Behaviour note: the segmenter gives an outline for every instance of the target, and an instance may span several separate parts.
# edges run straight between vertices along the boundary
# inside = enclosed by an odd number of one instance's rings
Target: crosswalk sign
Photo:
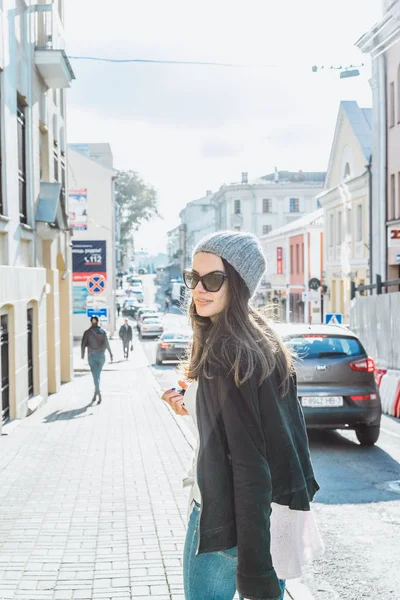
[[[343,319],[343,315],[340,313],[326,313],[325,316],[325,324],[338,325],[342,325]]]

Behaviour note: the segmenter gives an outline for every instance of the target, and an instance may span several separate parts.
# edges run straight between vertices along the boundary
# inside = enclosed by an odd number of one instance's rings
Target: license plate
[[[343,397],[333,396],[328,396],[324,397],[302,397],[301,401],[303,407],[338,407],[343,406]]]
[[[184,344],[175,344],[175,348],[178,349],[183,349],[187,346]]]

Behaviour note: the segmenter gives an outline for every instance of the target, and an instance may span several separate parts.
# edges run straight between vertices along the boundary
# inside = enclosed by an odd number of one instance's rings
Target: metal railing
[[[361,293],[367,291],[372,295],[375,290],[377,295],[383,294],[383,289],[398,286],[400,289],[400,279],[397,279],[384,282],[383,283],[382,278],[380,275],[376,275],[376,281],[374,284],[370,284],[357,286],[355,282],[351,281],[351,299],[355,298],[357,292]]]

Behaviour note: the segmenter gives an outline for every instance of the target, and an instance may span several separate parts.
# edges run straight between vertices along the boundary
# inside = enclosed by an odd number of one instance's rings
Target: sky
[[[247,171],[251,180],[273,171],[275,166],[281,170],[326,170],[340,101],[355,100],[363,107],[371,107],[370,60],[354,46],[356,40],[381,18],[381,0],[252,0],[204,0],[200,3],[187,0],[67,0],[65,24],[68,56],[138,59],[219,62],[237,65],[232,67],[129,63],[122,64],[70,59],[77,79],[68,94],[68,141],[72,143],[109,142],[112,148],[115,168],[136,170],[158,193],[160,218],[156,218],[140,229],[135,238],[136,248],[156,253],[166,250],[166,232],[179,223],[179,213],[187,202],[204,196],[207,190],[215,191],[224,183],[240,181],[242,171]],[[329,70],[329,66],[359,65],[364,62],[361,77],[340,79],[338,70]],[[313,74],[312,65],[326,67]]]

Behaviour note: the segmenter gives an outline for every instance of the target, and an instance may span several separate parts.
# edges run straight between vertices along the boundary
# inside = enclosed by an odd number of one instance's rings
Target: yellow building
[[[350,317],[351,282],[354,281],[358,286],[368,282],[369,244],[369,166],[371,159],[372,129],[372,109],[361,109],[355,101],[343,101],[340,105],[324,189],[324,191],[317,197],[324,212],[324,227],[325,283],[327,287],[327,298],[328,304],[326,312],[339,313],[343,316],[343,323],[349,323]]]

